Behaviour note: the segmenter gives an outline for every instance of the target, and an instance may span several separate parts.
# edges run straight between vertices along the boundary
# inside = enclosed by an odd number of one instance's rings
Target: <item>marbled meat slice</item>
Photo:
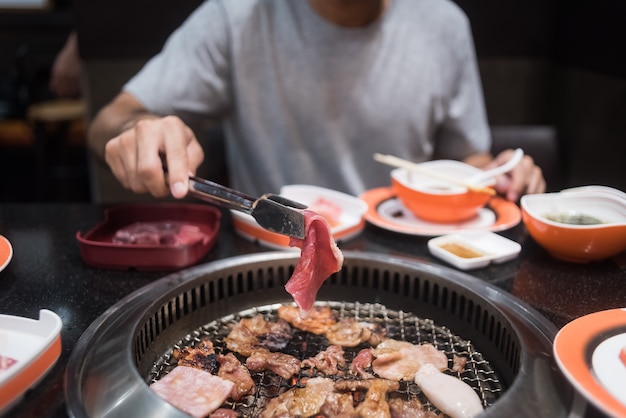
[[[192,367],[182,366],[177,366],[166,375],[151,385],[151,389],[172,405],[194,417],[205,417],[217,409],[226,401],[233,387],[233,383],[204,371]]]
[[[375,348],[371,350],[375,358],[372,363],[373,372],[381,377],[392,380],[405,380],[412,381],[416,373],[423,365],[428,363],[433,364],[438,370],[445,370],[448,366],[448,360],[446,355],[443,351],[437,350],[432,344],[428,343],[416,345],[408,342],[389,339],[385,339]]]
[[[273,352],[269,352],[268,350],[260,349],[251,353],[251,354],[246,360],[246,366],[250,372],[259,372],[265,370],[269,370],[285,379],[289,379],[294,375],[300,372],[301,364],[300,360],[288,354]]]
[[[300,309],[300,315],[305,318],[313,306],[318,292],[324,281],[343,267],[343,255],[333,238],[331,228],[324,217],[310,210],[303,210],[305,221],[305,240],[291,237],[289,245],[301,248],[301,255],[293,273],[285,286],[286,291],[291,295]]]
[[[325,350],[319,352],[316,356],[303,360],[301,364],[303,368],[308,367],[315,368],[320,372],[328,376],[333,376],[339,373],[340,371],[339,367],[343,368],[346,364],[342,347],[335,345],[331,345]]]
[[[207,240],[208,236],[196,225],[184,222],[164,220],[166,221],[154,221],[136,222],[119,229],[115,233],[112,238],[112,242],[120,244],[147,245],[185,245],[192,244],[201,240]]]
[[[271,350],[279,350],[285,347],[292,338],[292,332],[291,328],[287,322],[281,319],[275,322],[265,321],[262,315],[259,314],[251,318],[244,318],[235,324],[228,335],[225,339],[226,346],[231,350],[245,356],[249,356],[253,352],[261,348]]]
[[[218,368],[218,364],[212,341],[204,338],[193,347],[186,347],[174,351],[172,356],[178,360],[177,365],[192,367],[212,373],[214,373]]]
[[[260,415],[261,418],[278,418],[301,417],[310,417],[314,416],[320,412],[329,394],[333,393],[333,381],[328,378],[317,377],[308,379],[305,388],[293,388],[283,393],[269,401]]]
[[[298,306],[293,306],[283,305],[278,308],[277,312],[279,317],[287,322],[297,329],[319,335],[325,334],[337,321],[334,314],[329,306],[313,306],[309,311],[305,318],[301,317]]]
[[[218,376],[234,383],[233,387],[230,394],[230,398],[236,401],[242,400],[245,396],[256,393],[256,386],[247,368],[243,366],[241,362],[237,359],[233,353],[229,353],[225,355],[221,354],[217,355],[217,360],[220,365]]]

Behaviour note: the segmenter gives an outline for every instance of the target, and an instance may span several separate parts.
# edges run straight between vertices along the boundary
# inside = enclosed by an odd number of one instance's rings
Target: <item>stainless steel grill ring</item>
[[[110,308],[88,328],[80,339],[69,360],[66,378],[66,400],[68,412],[72,417],[183,417],[187,416],[160,398],[148,386],[155,367],[173,346],[215,320],[244,311],[293,301],[283,288],[300,256],[297,252],[265,252],[212,262],[169,275],[131,294]],[[378,254],[346,251],[343,269],[324,283],[316,300],[333,304],[374,304],[427,319],[470,342],[496,372],[503,391],[484,412],[483,417],[565,417],[571,414],[576,397],[555,364],[552,354],[552,341],[557,331],[555,326],[529,306],[494,286],[458,271],[405,258],[397,258]]]

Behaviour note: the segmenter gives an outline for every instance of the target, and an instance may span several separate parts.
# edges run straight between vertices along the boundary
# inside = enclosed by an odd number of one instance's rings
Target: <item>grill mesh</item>
[[[505,390],[505,384],[489,363],[470,341],[461,338],[446,327],[435,324],[433,320],[421,318],[409,312],[387,309],[383,304],[376,304],[352,302],[325,302],[334,312],[339,319],[352,318],[378,325],[385,329],[387,337],[417,344],[428,342],[446,353],[451,367],[454,356],[465,357],[467,362],[462,372],[446,371],[467,383],[477,392],[485,408],[491,406]],[[230,327],[243,318],[250,318],[261,313],[267,322],[278,320],[277,310],[280,304],[272,304],[246,310],[220,318],[200,327],[184,337],[167,350],[155,363],[146,379],[147,383],[151,383],[159,379],[176,366],[176,360],[172,358],[173,350],[193,346],[201,340],[207,338],[212,341],[217,353],[228,352],[224,340],[230,331]],[[320,375],[315,369],[303,368],[298,375],[291,379],[286,380],[270,372],[250,373],[257,387],[256,394],[245,399],[241,402],[229,403],[225,406],[236,410],[243,416],[257,416],[269,399],[295,386],[303,387],[306,379]],[[300,360],[312,357],[329,346],[325,337],[302,331],[295,330],[294,337],[282,352],[292,355]],[[414,382],[402,382],[397,395],[405,399],[418,398],[429,410],[438,412],[436,408],[428,402]],[[346,362],[348,366],[358,352],[366,346],[361,345],[354,348],[344,348]],[[235,353],[238,358],[245,362],[244,358]]]

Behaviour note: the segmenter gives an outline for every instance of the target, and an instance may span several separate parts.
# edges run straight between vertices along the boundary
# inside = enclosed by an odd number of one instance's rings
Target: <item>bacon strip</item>
[[[337,246],[332,235],[331,229],[326,219],[322,216],[310,210],[303,210],[305,221],[305,240],[291,237],[289,245],[301,248],[301,256],[290,279],[285,286],[286,289],[300,309],[300,316],[305,317],[313,306],[319,289],[325,280],[343,267],[343,255]]]

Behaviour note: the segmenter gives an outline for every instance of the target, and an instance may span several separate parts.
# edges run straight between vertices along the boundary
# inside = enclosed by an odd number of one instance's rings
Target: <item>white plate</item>
[[[460,269],[466,270],[484,267],[492,263],[503,263],[516,257],[521,250],[521,245],[516,242],[489,231],[467,231],[437,237],[433,238],[428,241],[428,248],[433,255],[451,264]]]
[[[626,347],[626,308],[619,308],[596,312],[579,318],[565,325],[556,336],[554,343],[554,352],[557,363],[565,375],[570,381],[586,398],[609,416],[626,416],[626,363],[620,357],[621,348]]]
[[[11,260],[12,259],[13,251],[11,244],[7,238],[1,235],[0,236],[0,271],[4,270]]]
[[[23,395],[30,388],[37,384],[56,362],[61,353],[61,335],[62,321],[54,312],[47,310],[41,310],[39,320],[7,315],[0,315],[0,357],[12,359],[12,364],[4,368],[0,368],[0,416],[8,411]]]
[[[311,185],[288,185],[281,188],[280,195],[308,206],[327,218],[330,224],[333,237],[336,241],[344,241],[352,238],[360,233],[365,226],[364,214],[367,209],[367,204],[358,198],[338,191]],[[292,249],[300,252],[299,248],[289,246],[289,237],[268,231],[258,225],[252,216],[232,209],[233,221],[236,232],[243,237],[252,241],[257,241],[262,245],[275,249]]]
[[[361,199],[367,203],[369,207],[365,215],[365,219],[374,225],[391,231],[418,236],[437,236],[465,230],[501,231],[515,227],[521,220],[521,212],[515,203],[507,201],[501,198],[492,198],[486,207],[480,209],[476,217],[466,221],[449,224],[429,222],[418,218],[397,199],[394,191],[390,188],[379,188],[370,190],[361,195]]]

